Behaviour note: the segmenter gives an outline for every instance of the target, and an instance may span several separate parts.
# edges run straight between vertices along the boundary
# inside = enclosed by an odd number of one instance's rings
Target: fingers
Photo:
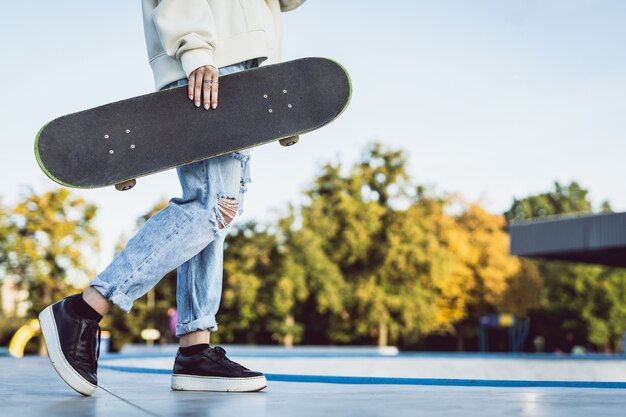
[[[203,98],[202,96],[203,101],[203,105],[205,110],[209,110],[210,106],[211,85],[212,81],[211,78],[211,74],[206,74],[205,78],[203,80]]]
[[[196,107],[200,107],[201,103],[201,93],[203,84],[204,74],[203,67],[195,71],[194,70],[195,77],[194,88],[193,92],[194,96],[194,103]]]
[[[218,97],[218,83],[219,73],[217,68],[210,66],[205,67],[203,83],[203,103],[205,110],[209,110],[210,107],[214,109],[217,107]]]
[[[189,77],[188,90],[188,96],[191,101],[195,100],[194,99],[195,78],[195,77],[195,71],[191,73]]]
[[[218,97],[219,83],[218,79],[219,77],[217,69],[216,68],[213,74],[212,83],[210,84],[211,90],[211,107],[215,110],[218,104]]]
[[[189,99],[193,101],[195,106],[198,107],[202,104],[205,110],[209,110],[209,108],[215,109],[218,104],[218,82],[219,74],[218,69],[212,66],[205,66],[197,69],[192,72],[189,77],[188,92]]]

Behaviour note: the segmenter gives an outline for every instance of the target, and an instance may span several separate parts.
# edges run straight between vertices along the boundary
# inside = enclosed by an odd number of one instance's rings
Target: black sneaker
[[[39,316],[41,328],[46,344],[48,355],[55,369],[61,378],[73,389],[86,396],[91,395],[97,387],[97,360],[99,355],[100,335],[100,328],[98,322],[78,316],[71,308],[70,299],[82,296],[80,293],[66,298],[44,309]]]
[[[217,346],[208,348],[196,354],[189,356],[184,356],[178,351],[174,365],[171,386],[172,390],[207,391],[235,391],[242,392],[259,391],[267,386],[267,380],[262,373],[249,370],[241,365],[232,361],[226,357],[226,351],[221,347]]]

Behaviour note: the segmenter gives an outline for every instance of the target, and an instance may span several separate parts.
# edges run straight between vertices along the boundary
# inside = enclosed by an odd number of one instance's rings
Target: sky
[[[595,206],[608,199],[615,211],[626,211],[626,189],[621,181],[626,149],[626,2],[619,0],[437,0],[401,0],[393,2],[362,0],[308,0],[302,7],[283,15],[284,40],[283,60],[314,56],[331,57],[345,65],[353,81],[353,100],[344,114],[325,128],[303,136],[296,146],[285,149],[274,143],[253,149],[252,178],[242,220],[272,221],[285,211],[288,203],[302,202],[302,191],[312,182],[324,162],[340,162],[347,166],[357,161],[370,143],[377,141],[392,149],[404,149],[409,156],[409,170],[413,181],[433,187],[439,192],[461,193],[466,200],[479,202],[496,214],[509,208],[513,198],[550,190],[555,182],[577,181],[589,191]],[[9,205],[31,190],[41,192],[59,187],[42,173],[33,154],[34,138],[42,125],[62,115],[154,91],[144,43],[140,1],[114,0],[103,2],[68,0],[61,2],[33,0],[27,2],[5,1],[0,4],[0,79],[5,81],[0,94],[0,200]],[[120,192],[110,188],[73,191],[99,207],[96,224],[101,236],[100,267],[107,264],[121,235],[132,236],[137,218],[159,201],[181,195],[174,170],[142,178],[132,191]]]

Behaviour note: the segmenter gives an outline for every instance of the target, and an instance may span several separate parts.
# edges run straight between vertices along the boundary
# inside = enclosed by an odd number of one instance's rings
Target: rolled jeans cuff
[[[176,336],[181,336],[195,331],[202,330],[208,330],[212,332],[217,331],[218,327],[215,316],[203,316],[203,317],[196,319],[192,321],[186,321],[182,323],[178,323],[176,326]]]
[[[97,291],[104,297],[111,302],[127,313],[129,313],[133,305],[133,301],[125,294],[114,287],[109,283],[101,280],[96,276],[90,283],[90,287],[94,288]]]

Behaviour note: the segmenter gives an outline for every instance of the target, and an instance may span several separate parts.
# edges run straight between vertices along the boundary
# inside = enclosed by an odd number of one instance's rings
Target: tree
[[[520,266],[518,260],[508,254],[509,242],[509,237],[505,230],[505,216],[490,214],[477,204],[469,204],[457,218],[458,225],[467,232],[466,250],[457,250],[471,273],[472,278],[471,297],[472,310],[476,314],[475,319],[479,315],[495,313],[499,310],[503,303],[503,298],[512,278],[518,273]]]
[[[223,293],[219,314],[220,329],[218,333],[219,340],[230,343],[237,342],[254,343],[275,341],[280,342],[290,332],[267,329],[276,318],[272,316],[273,292],[282,267],[282,257],[278,251],[277,237],[267,229],[253,222],[236,226],[235,230],[226,240],[224,259]]]
[[[576,182],[572,182],[568,185],[564,186],[557,182],[555,182],[553,191],[530,196],[520,199],[515,198],[511,208],[505,213],[508,223],[541,217],[553,216],[565,214],[579,213],[584,214],[592,212],[592,206],[587,197],[588,191],[584,189]],[[610,210],[610,207],[606,201],[603,205],[603,211]]]
[[[402,151],[387,150],[375,143],[346,175],[342,175],[342,165],[326,164],[312,186],[306,193],[310,201],[300,209],[301,227],[296,231],[301,235],[309,233],[307,252],[322,250],[315,265],[329,261],[338,267],[335,294],[345,294],[338,303],[338,308],[325,320],[318,317],[306,327],[308,334],[316,323],[321,324],[333,340],[353,343],[375,338],[379,345],[436,331],[454,331],[454,323],[466,317],[470,293],[479,277],[486,283],[479,290],[491,289],[500,296],[509,276],[515,269],[515,259],[506,257],[506,235],[502,230],[504,223],[502,217],[490,216],[473,206],[459,218],[446,214],[452,199],[428,194],[424,187],[413,186],[406,171],[407,157]],[[302,256],[299,262],[307,271],[315,267]],[[324,300],[313,286],[309,298]],[[471,267],[480,260],[482,269]]]
[[[329,164],[324,166],[321,174],[306,193],[311,201],[301,209],[302,228],[297,235],[307,238],[315,252],[308,253],[304,256],[317,254],[323,265],[325,258],[337,267],[334,274],[337,287],[332,294],[345,295],[334,302],[335,308],[327,311],[327,319],[322,322],[332,338],[346,342],[350,341],[349,335],[353,332],[358,336],[367,338],[376,337],[379,345],[387,345],[389,336],[389,325],[393,332],[399,328],[393,325],[401,315],[400,309],[405,305],[397,299],[411,296],[397,289],[403,284],[382,269],[389,250],[389,238],[388,229],[392,223],[395,209],[391,206],[407,195],[408,177],[406,170],[406,157],[403,152],[386,150],[379,144],[374,144],[364,155],[361,161],[352,168],[346,177],[341,174],[342,166]],[[317,306],[326,301],[327,297],[320,297],[314,287],[311,296],[317,298]],[[313,280],[312,285],[323,284],[324,280]],[[307,271],[316,266],[309,264],[304,264]]]
[[[347,295],[347,286],[339,268],[324,250],[324,240],[308,227],[294,228],[296,214],[292,208],[290,215],[280,220],[279,224],[283,240],[281,251],[284,257],[283,266],[279,279],[279,290],[274,298],[273,309],[282,314],[285,329],[294,328],[298,340],[306,336],[309,343],[347,342],[352,336],[352,332],[345,328],[348,316],[345,306]],[[275,324],[280,325],[279,321]]]
[[[408,209],[395,212],[387,229],[388,252],[380,272],[386,287],[385,292],[391,315],[395,319],[390,322],[390,333],[396,340],[401,337],[412,339],[434,332],[443,332],[452,331],[454,322],[464,318],[468,289],[468,271],[455,255],[451,246],[458,242],[457,235],[459,231],[452,217],[445,214],[445,209],[449,203],[448,199],[428,195],[421,188],[415,201]]]
[[[74,292],[85,284],[92,274],[92,258],[99,248],[97,233],[92,223],[96,213],[96,207],[73,195],[66,189],[59,189],[39,195],[32,193],[19,201],[9,214],[9,226],[2,250],[6,261],[2,265],[2,275],[10,277],[22,287],[29,291],[31,306],[29,312],[33,317],[49,304]]]

